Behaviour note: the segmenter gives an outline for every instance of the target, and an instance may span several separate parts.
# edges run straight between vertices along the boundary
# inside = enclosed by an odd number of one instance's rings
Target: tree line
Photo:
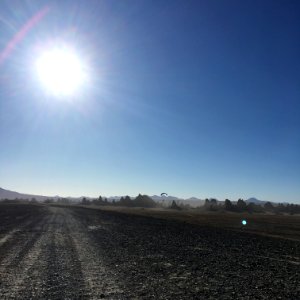
[[[129,196],[121,197],[119,200],[115,199],[111,200],[113,201],[108,201],[108,199],[104,197],[104,198],[101,196],[97,199],[90,200],[86,198],[83,198],[81,202],[82,205],[91,205],[91,204],[99,206],[107,205],[114,206],[138,207],[152,208],[157,206],[157,203],[150,197],[146,195],[143,195],[139,194],[138,196],[133,199],[132,200]]]
[[[262,205],[256,204],[252,202],[246,203],[243,199],[239,199],[235,204],[227,198],[222,204],[215,199],[206,199],[204,206],[207,210],[214,211],[222,210],[234,212],[262,213],[270,212],[271,213],[277,213],[300,214],[300,205],[294,204],[284,204],[282,203],[276,204],[269,202],[267,202]]]
[[[240,213],[242,212],[255,213],[270,213],[281,214],[283,213],[292,215],[295,214],[300,214],[300,205],[294,204],[288,204],[278,203],[278,204],[267,202],[261,205],[252,202],[248,203],[242,199],[240,199],[236,202],[230,201],[229,199],[225,199],[225,201],[219,201],[216,199],[205,199],[204,204],[197,207],[192,207],[188,204],[185,204],[184,201],[177,201],[173,200],[170,204],[166,205],[156,202],[150,197],[146,195],[139,194],[136,198],[132,198],[128,196],[124,196],[118,199],[109,200],[105,197],[100,196],[95,199],[89,199],[85,197],[82,198],[79,204],[83,205],[110,206],[137,207],[152,208],[156,207],[167,208],[177,210],[199,209],[209,211],[224,211]],[[47,204],[52,204],[56,203],[65,205],[72,204],[78,204],[78,203],[77,201],[66,198],[58,198],[56,199],[50,198],[42,201]],[[5,199],[0,200],[3,203],[39,203],[35,198],[27,199],[16,199],[13,200]]]

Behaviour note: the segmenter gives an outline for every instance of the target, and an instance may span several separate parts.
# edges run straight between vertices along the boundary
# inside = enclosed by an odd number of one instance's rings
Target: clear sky
[[[7,189],[35,194],[73,196],[159,194],[163,192],[180,197],[215,197],[221,200],[227,198],[234,200],[254,196],[263,200],[300,202],[300,1],[199,1],[166,0],[162,1],[7,1],[0,2],[0,48],[1,54],[18,33],[23,33],[0,64],[0,186]],[[36,49],[42,45],[46,47],[50,40],[62,40],[74,47],[88,67],[89,83],[75,96],[64,99],[47,94],[34,75],[33,68]],[[47,12],[38,20],[23,29],[34,16],[43,10]]]

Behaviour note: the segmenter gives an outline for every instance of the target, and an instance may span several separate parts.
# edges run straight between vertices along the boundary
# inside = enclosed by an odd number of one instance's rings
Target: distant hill
[[[163,205],[164,206],[169,206],[172,204],[173,200],[175,201],[177,205],[183,204],[185,205],[189,205],[192,207],[196,207],[204,205],[204,200],[194,197],[193,197],[186,199],[180,198],[173,196],[159,196],[155,195],[150,197],[157,202]]]
[[[152,198],[152,199],[159,202],[160,201],[166,200],[171,201],[176,200],[174,201],[180,200],[184,200],[174,196],[164,196],[164,195],[162,196],[154,195],[150,197]]]
[[[259,205],[264,205],[267,201],[260,200],[256,199],[258,198],[252,197],[244,201],[247,203],[253,203]]]
[[[19,193],[14,191],[6,190],[2,188],[0,188],[0,199],[6,199],[10,200],[19,199],[26,199],[30,200],[30,199],[34,198],[39,201],[41,201],[45,200],[49,198],[53,198],[55,197],[50,197],[38,195],[26,194]]]

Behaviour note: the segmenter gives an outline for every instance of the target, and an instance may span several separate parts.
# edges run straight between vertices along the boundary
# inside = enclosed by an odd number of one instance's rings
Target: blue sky
[[[192,196],[236,199],[254,196],[262,200],[300,202],[300,5],[298,1],[88,1],[51,1],[2,1],[0,5],[0,52],[28,20],[45,6],[49,6],[49,11],[24,37],[0,66],[0,186],[7,189],[36,194],[75,196],[158,194],[162,192],[186,198]],[[45,44],[48,39],[60,39],[75,47],[89,67],[90,84],[74,99],[58,99],[45,93],[32,72],[33,53],[37,44]]]

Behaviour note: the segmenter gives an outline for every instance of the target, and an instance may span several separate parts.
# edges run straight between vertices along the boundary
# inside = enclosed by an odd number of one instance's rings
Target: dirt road
[[[265,237],[197,226],[175,222],[74,207],[56,207],[18,204],[18,205],[0,205],[0,299],[180,299],[300,299],[299,281],[300,257],[299,242]]]

